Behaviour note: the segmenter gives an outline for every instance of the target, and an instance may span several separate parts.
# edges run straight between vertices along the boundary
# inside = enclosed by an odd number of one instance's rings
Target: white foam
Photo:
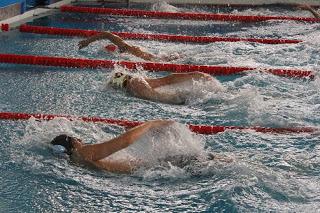
[[[182,10],[169,4],[166,1],[160,0],[159,1],[153,4],[151,8],[151,10],[155,11],[170,12],[178,12]]]
[[[121,155],[125,152],[137,158],[143,159],[144,162],[154,163],[158,160],[167,158],[168,156],[185,155],[201,155],[205,152],[204,147],[204,143],[202,139],[198,136],[194,134],[183,124],[176,123],[171,126],[159,129],[155,129],[145,135],[125,150],[115,153],[114,157],[117,155]]]
[[[225,89],[219,81],[214,78],[213,77],[211,81],[201,80],[191,80],[180,83],[163,86],[156,88],[155,90],[160,93],[167,94],[176,95],[187,101],[187,103],[192,103],[207,99],[211,97],[211,95],[224,91],[225,91]]]
[[[167,127],[155,129],[142,136],[139,140],[127,148],[115,153],[107,158],[115,160],[127,160],[138,159],[142,160],[148,169],[143,168],[136,173],[145,176],[152,176],[163,172],[163,176],[185,177],[187,172],[184,168],[180,168],[169,163],[169,167],[163,167],[159,166],[159,161],[168,157],[181,156],[198,156],[198,159],[202,159],[206,160],[206,154],[205,143],[202,137],[193,133],[183,124],[175,123]],[[67,134],[81,139],[86,143],[97,143],[106,141],[116,136],[106,132],[96,125],[75,121],[70,121],[64,118],[57,118],[50,121],[44,121],[40,122],[34,119],[30,119],[26,127],[24,135],[19,144],[24,146],[25,151],[19,154],[19,159],[25,164],[36,172],[40,172],[44,169],[58,173],[61,168],[68,170],[74,170],[73,166],[67,164],[68,156],[62,156],[63,160],[57,160],[58,156],[47,154],[53,151],[50,142],[56,136],[62,134]],[[47,168],[48,164],[54,164],[54,167]],[[34,150],[38,150],[36,155],[31,154]],[[203,164],[205,170],[208,164]]]

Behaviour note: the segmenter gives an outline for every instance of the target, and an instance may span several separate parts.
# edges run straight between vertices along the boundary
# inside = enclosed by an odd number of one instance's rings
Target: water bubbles
[[[157,11],[170,12],[178,12],[182,10],[169,4],[166,1],[162,0],[158,0],[158,2],[153,4],[151,8],[151,10]]]

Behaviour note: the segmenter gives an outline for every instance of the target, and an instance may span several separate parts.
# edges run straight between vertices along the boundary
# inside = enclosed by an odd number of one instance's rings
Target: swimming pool
[[[174,167],[157,167],[138,171],[131,175],[119,175],[85,168],[53,155],[48,143],[55,135],[64,132],[73,134],[91,143],[113,137],[125,130],[119,127],[101,124],[91,124],[63,119],[41,122],[32,119],[28,121],[1,121],[0,158],[0,209],[4,212],[100,212],[104,211],[189,212],[234,212],[269,211],[284,212],[290,211],[313,212],[319,210],[320,200],[319,134],[290,134],[282,135],[251,132],[229,131],[215,135],[193,136],[180,126],[166,136],[162,134],[157,138],[153,135],[148,135],[137,144],[119,155],[127,154],[155,158],[166,152],[201,152],[208,150],[235,158],[234,163],[214,163],[197,168],[185,169]],[[191,92],[188,104],[184,106],[173,106],[138,99],[105,87],[106,79],[113,69],[76,69],[0,64],[0,111],[81,115],[140,120],[163,118],[173,119],[182,123],[194,123],[198,124],[277,127],[298,126],[320,126],[320,82],[318,78],[312,81],[308,80],[284,78],[264,73],[254,72],[239,76],[217,77],[226,89],[218,93],[209,93],[204,86]],[[154,41],[129,41],[154,53],[181,52],[186,55],[176,63],[289,68],[319,70],[319,57],[320,38],[318,34],[320,24],[272,21],[253,24],[226,23],[165,20],[134,19],[61,13],[36,20],[30,24],[62,27],[122,31],[186,34],[195,35],[214,35],[302,39],[304,43],[288,45],[270,45],[250,43],[224,43],[198,44],[167,43]],[[13,31],[1,35],[0,52],[75,57],[120,59],[101,50],[107,41],[97,42],[78,52],[77,45],[81,38],[30,34]],[[140,61],[140,59],[124,54],[121,59]],[[149,76],[161,76],[167,73],[145,73]],[[73,21],[81,17],[92,22]],[[265,12],[280,14],[277,9]],[[166,145],[159,147],[156,140]],[[109,22],[100,22],[107,17]]]

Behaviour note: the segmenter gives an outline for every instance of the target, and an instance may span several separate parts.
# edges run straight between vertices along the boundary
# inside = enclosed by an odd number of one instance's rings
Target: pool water
[[[106,140],[126,131],[120,127],[103,124],[86,123],[59,118],[44,123],[33,119],[26,121],[13,121],[1,120],[0,159],[0,212],[133,212],[137,211],[156,212],[318,212],[320,204],[320,157],[319,134],[265,134],[253,132],[229,131],[215,135],[193,135],[182,125],[176,124],[165,131],[148,133],[135,145],[116,154],[114,158],[139,157],[152,161],[168,154],[201,154],[211,152],[233,159],[232,163],[214,161],[203,164],[180,168],[172,165],[143,168],[130,175],[114,174],[77,165],[64,156],[55,156],[48,143],[56,134],[67,133],[82,138],[88,143]],[[187,105],[180,106],[156,103],[132,97],[122,92],[106,87],[106,82],[111,73],[122,68],[92,70],[22,65],[0,64],[0,111],[55,114],[66,114],[78,116],[94,116],[132,120],[171,119],[181,123],[193,123],[197,124],[276,127],[319,126],[320,118],[320,81],[317,74],[316,80],[284,78],[256,71],[242,75],[217,78],[225,89],[219,92],[211,92],[206,85],[195,84],[185,88],[189,96]],[[197,21],[163,20],[60,13],[40,19],[28,24],[62,27],[119,31],[250,37],[300,39],[306,42],[298,44],[271,45],[250,43],[223,43],[197,44],[167,43],[155,41],[128,41],[156,54],[179,52],[184,55],[176,63],[308,69],[318,72],[320,57],[318,53],[320,47],[319,24],[273,21],[246,24]],[[128,54],[114,55],[104,52],[103,47],[108,41],[97,41],[79,52],[76,45],[82,38],[29,34],[13,31],[0,35],[0,48],[2,53],[27,54],[137,61],[142,60]],[[285,15],[283,9],[267,9],[256,12],[274,15]],[[145,73],[141,71],[136,74],[151,77],[165,76],[169,73]],[[303,12],[287,11],[289,15],[307,15]],[[245,9],[241,13],[255,13],[254,9]]]

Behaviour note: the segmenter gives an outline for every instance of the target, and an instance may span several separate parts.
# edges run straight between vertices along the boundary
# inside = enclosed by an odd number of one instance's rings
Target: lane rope
[[[259,70],[259,71],[271,73],[275,75],[286,77],[301,78],[314,79],[315,77],[312,71],[301,70],[281,69],[267,69],[248,67],[236,67],[224,66],[200,65],[178,64],[148,62],[117,61],[96,59],[74,58],[47,56],[28,55],[8,54],[0,54],[0,63],[23,64],[32,65],[55,66],[60,67],[83,68],[112,68],[116,65],[119,65],[128,69],[131,70],[142,68],[147,71],[153,71],[158,72],[162,71],[178,73],[201,72],[213,75],[231,75],[243,73],[250,71]]]
[[[302,42],[302,40],[278,39],[271,39],[249,38],[223,37],[201,36],[174,35],[166,34],[148,34],[140,33],[118,32],[111,32],[114,34],[124,39],[130,39],[153,40],[163,41],[182,42],[204,43],[219,42],[251,42],[269,44],[294,44]],[[88,30],[74,29],[70,29],[53,27],[35,26],[25,24],[20,26],[20,32],[34,33],[41,34],[57,35],[70,36],[89,37],[104,32],[102,31]]]
[[[134,121],[115,119],[96,117],[90,117],[80,116],[82,117],[66,115],[42,114],[34,114],[11,112],[0,112],[0,120],[27,120],[31,118],[35,118],[35,119],[47,121],[52,120],[56,118],[65,118],[72,121],[76,120],[85,122],[94,123],[103,123],[121,126],[123,127],[130,128],[137,126],[143,123],[142,121]],[[256,127],[248,127],[226,126],[214,126],[202,125],[186,124],[192,132],[199,134],[207,134],[205,135],[215,134],[230,130],[243,131],[254,131],[264,133],[276,133],[280,134],[297,133],[314,133],[320,130],[314,127],[305,127],[283,128],[278,128]]]
[[[171,12],[151,11],[132,9],[121,9],[105,8],[87,7],[83,7],[67,5],[64,5],[59,8],[63,12],[85,13],[102,14],[112,15],[119,16],[130,16],[146,18],[151,18],[174,19],[197,20],[203,20],[207,21],[211,20],[220,21],[229,21],[252,22],[274,20],[300,21],[307,22],[320,22],[320,19],[316,18],[304,17],[278,16],[265,16],[243,15],[224,14],[202,13],[195,13],[187,12],[183,13],[179,12]]]
[[[1,25],[1,29],[0,27],[1,30],[0,31],[6,32],[9,31],[10,27],[9,24],[5,23],[4,23],[2,24]]]

